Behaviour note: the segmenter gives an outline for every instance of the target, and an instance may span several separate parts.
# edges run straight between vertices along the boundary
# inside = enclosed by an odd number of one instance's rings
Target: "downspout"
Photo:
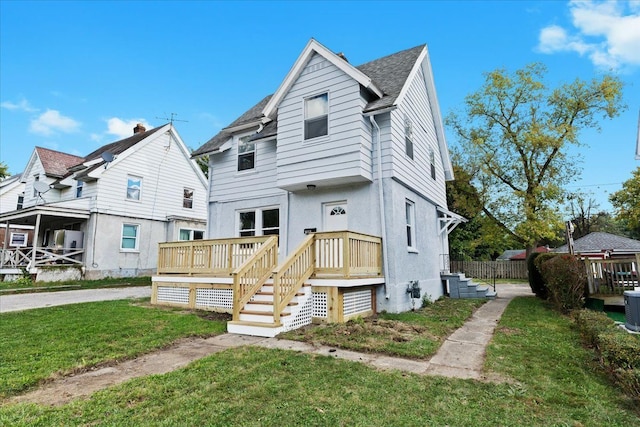
[[[379,204],[381,226],[383,261],[383,272],[385,277],[384,286],[385,299],[390,299],[387,286],[387,276],[389,272],[388,263],[388,258],[386,224],[384,204],[384,194],[382,178],[382,155],[380,134],[381,134],[380,128],[372,114],[369,118],[372,125],[375,129],[375,133],[374,137],[377,142],[377,166],[378,182]]]

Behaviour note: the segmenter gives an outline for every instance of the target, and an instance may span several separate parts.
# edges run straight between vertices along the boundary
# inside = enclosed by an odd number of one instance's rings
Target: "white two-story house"
[[[142,125],[136,126],[131,137],[105,145],[84,157],[80,157],[40,147],[35,148],[21,177],[24,188],[17,205],[8,198],[2,204],[12,204],[14,209],[0,213],[0,224],[11,230],[17,225],[28,226],[33,230],[33,240],[19,246],[13,244],[8,233],[3,241],[0,274],[13,276],[25,269],[39,280],[57,280],[65,278],[93,278],[150,275],[156,272],[158,243],[176,240],[203,239],[206,233],[207,191],[206,177],[191,157],[189,151],[172,124],[167,124],[147,131]]]
[[[274,94],[267,96],[195,151],[194,156],[209,155],[209,213],[207,229],[209,238],[265,239],[277,234],[277,265],[270,276],[267,268],[244,283],[242,277],[247,263],[227,266],[234,280],[179,279],[179,268],[158,269],[162,274],[154,279],[154,302],[177,303],[176,292],[186,282],[197,289],[208,282],[212,293],[231,282],[227,295],[227,308],[234,307],[234,320],[229,326],[230,331],[270,335],[251,326],[261,323],[266,310],[269,325],[275,333],[312,321],[340,321],[381,310],[398,313],[420,305],[420,298],[436,299],[446,292],[440,272],[448,271],[448,233],[462,218],[447,210],[445,181],[454,179],[426,45],[418,46],[356,66],[314,40],[310,40]],[[253,301],[280,295],[303,295],[308,287],[310,299],[293,300],[293,308],[279,308],[273,297],[260,306]],[[194,306],[206,308],[207,300],[196,293]],[[298,261],[298,273],[286,272]],[[298,285],[288,284],[294,275]]]

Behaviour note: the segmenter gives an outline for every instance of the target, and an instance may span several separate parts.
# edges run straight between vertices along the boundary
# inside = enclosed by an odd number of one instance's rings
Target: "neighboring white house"
[[[0,181],[0,213],[2,213],[22,208],[25,184],[21,181],[22,174],[15,174]]]
[[[23,192],[22,207],[0,214],[0,224],[12,226],[17,224],[34,226],[35,243],[16,251],[4,240],[1,274],[14,274],[17,268],[26,267],[41,280],[62,277],[65,269],[87,278],[118,277],[154,274],[157,265],[158,243],[175,240],[203,239],[205,233],[207,212],[206,197],[206,178],[195,162],[172,124],[167,124],[147,131],[142,125],[137,125],[131,137],[106,145],[83,158],[39,147],[35,148],[22,174]]]
[[[417,46],[358,66],[351,65],[342,54],[336,54],[311,38],[275,93],[263,99],[193,153],[193,157],[209,155],[209,205],[208,234],[210,238],[279,235],[279,261],[285,261],[310,233],[344,230],[382,238],[382,277],[357,280],[320,280],[314,275],[308,280],[321,300],[331,298],[324,289],[333,286],[353,290],[337,296],[346,306],[362,304],[362,312],[372,309],[400,312],[411,309],[417,303],[407,288],[419,287],[421,296],[436,300],[445,292],[441,272],[448,272],[448,233],[462,218],[447,210],[445,181],[454,179],[426,45]],[[328,258],[331,245],[328,239],[316,246],[316,257]],[[314,317],[320,317],[327,304],[314,300]],[[359,284],[373,289],[372,298],[357,290]],[[167,277],[166,281],[178,281],[178,277]],[[334,250],[342,257],[342,246]]]

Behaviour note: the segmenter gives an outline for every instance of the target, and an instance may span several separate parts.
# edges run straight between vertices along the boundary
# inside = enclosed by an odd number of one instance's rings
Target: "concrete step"
[[[227,323],[227,331],[230,333],[272,338],[279,334],[284,329],[282,325],[270,324],[242,321],[231,321]]]

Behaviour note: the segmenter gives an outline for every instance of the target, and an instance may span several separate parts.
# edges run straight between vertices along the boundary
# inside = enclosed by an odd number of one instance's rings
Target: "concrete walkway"
[[[110,288],[76,290],[52,292],[33,293],[29,293],[6,295],[0,295],[0,313],[26,310],[30,309],[89,302],[102,301],[151,297],[151,286],[140,286],[138,287]]]

